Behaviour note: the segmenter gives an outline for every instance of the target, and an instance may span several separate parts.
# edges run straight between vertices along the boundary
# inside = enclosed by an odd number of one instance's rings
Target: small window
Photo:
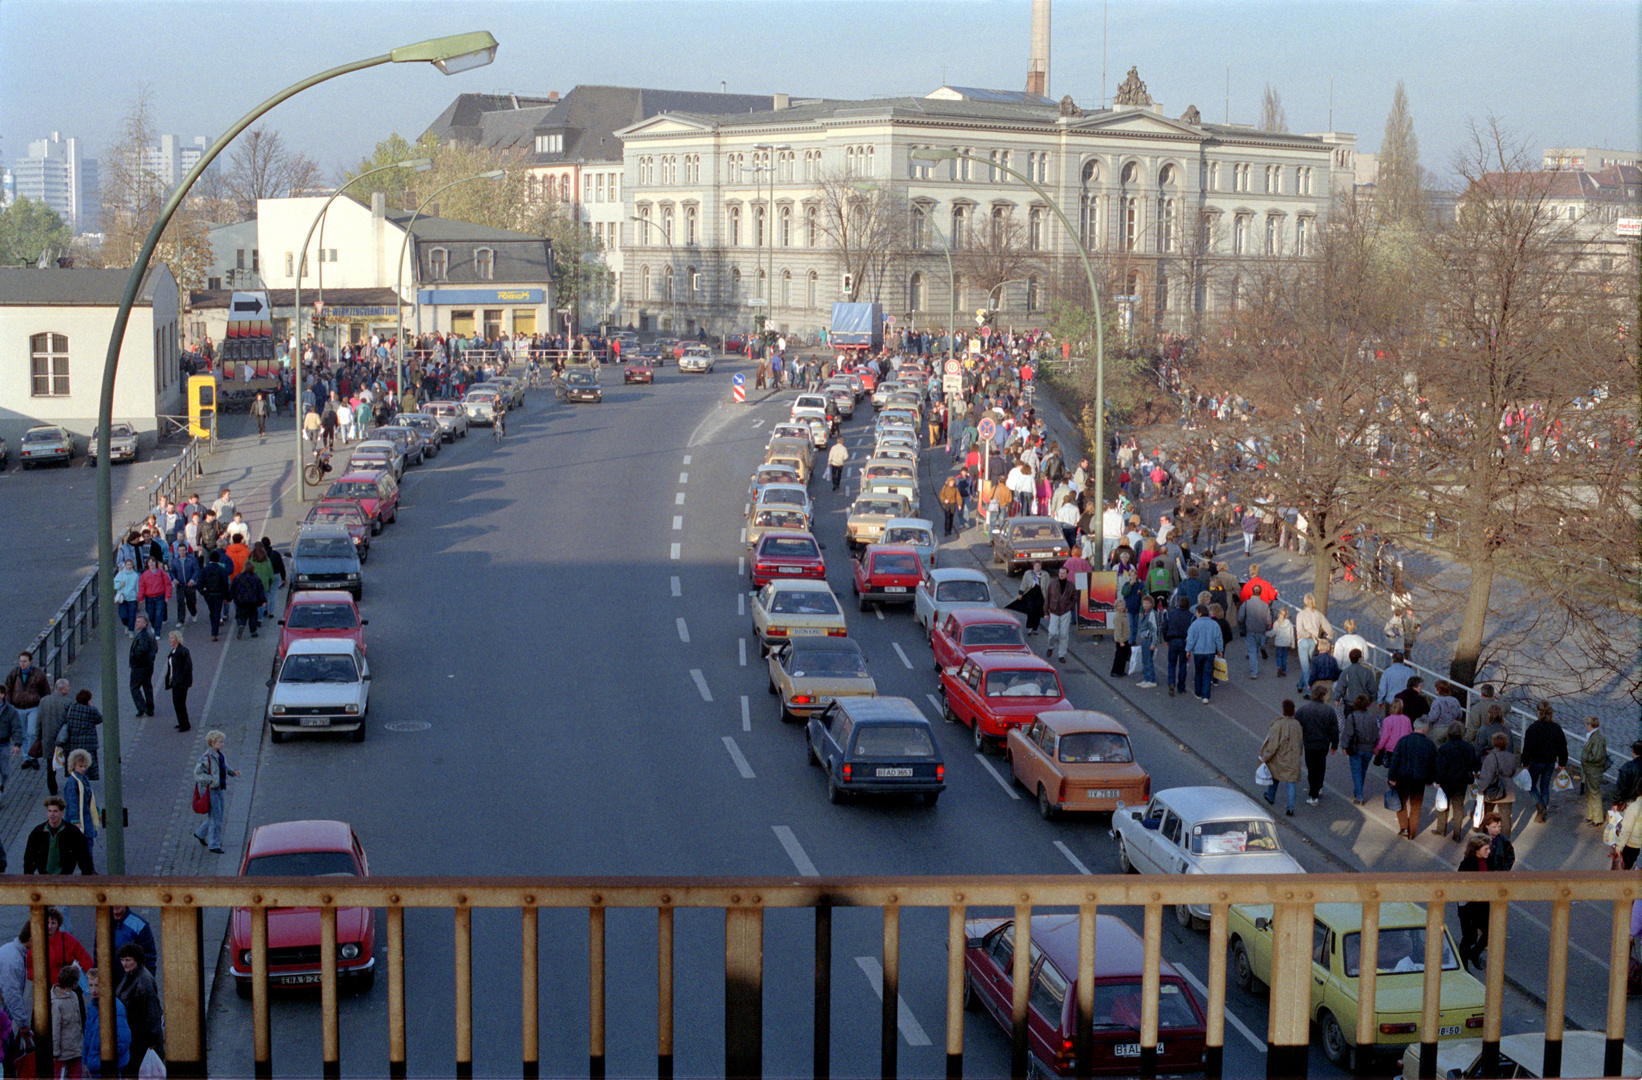
[[[494,252],[487,248],[480,248],[475,251],[475,267],[477,277],[481,280],[492,280],[494,276]]]
[[[260,272],[260,253],[259,249],[252,249],[251,252],[252,263],[251,268],[253,272]]]
[[[245,257],[245,249],[238,249],[236,252],[236,269],[243,270],[246,268]]]
[[[449,258],[447,250],[442,248],[435,248],[430,251],[429,265],[430,280],[437,281],[445,280],[448,272]]]
[[[1064,1010],[1068,981],[1051,962],[1045,960],[1039,964],[1038,973],[1032,984],[1029,999],[1030,1006],[1054,1029],[1058,1030]]]
[[[1170,811],[1165,814],[1165,818],[1160,831],[1162,836],[1170,842],[1178,846],[1181,842],[1182,834],[1182,821],[1177,815]]]
[[[70,394],[68,339],[66,335],[54,333],[41,333],[30,337],[31,355],[32,397],[66,397]]]

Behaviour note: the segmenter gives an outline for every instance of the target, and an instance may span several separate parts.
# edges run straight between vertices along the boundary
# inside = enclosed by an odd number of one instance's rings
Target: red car
[[[362,652],[366,650],[361,628],[369,621],[360,617],[357,603],[349,592],[337,590],[306,590],[292,592],[284,615],[279,623],[281,630],[276,652],[275,665],[285,656],[291,643],[298,640],[340,638],[350,640],[359,645]]]
[[[654,370],[651,366],[636,357],[633,363],[625,367],[623,374],[623,383],[653,383]]]
[[[367,560],[370,548],[371,524],[357,504],[350,500],[322,500],[311,508],[304,520],[304,524],[339,524],[346,528],[356,547],[359,560],[363,565]]]
[[[253,831],[240,870],[241,877],[369,877],[368,861],[359,840],[347,822],[308,820],[264,825]],[[269,984],[273,986],[318,986],[321,980],[320,944],[322,932],[320,908],[271,908],[267,911]],[[343,907],[336,910],[337,970],[339,983],[365,992],[375,983],[374,918],[371,908]],[[252,916],[249,908],[236,908],[231,918],[230,967],[240,997],[251,997],[252,957]]]
[[[762,535],[752,553],[749,564],[754,588],[761,588],[771,581],[783,578],[808,578],[825,581],[825,565],[819,545],[812,533],[796,530],[771,530]]]
[[[329,486],[322,499],[347,501],[356,504],[370,523],[373,533],[379,533],[384,525],[396,521],[400,490],[390,471],[385,471],[351,472],[340,477]]]
[[[867,611],[871,604],[912,603],[914,592],[923,577],[923,567],[917,550],[909,545],[872,544],[865,547],[854,565],[853,589],[859,599],[860,611]]]
[[[984,653],[1032,654],[1025,640],[1021,622],[1015,614],[998,609],[970,608],[950,611],[931,633],[931,645],[937,669],[958,668],[969,656]]]
[[[939,677],[947,720],[971,725],[976,750],[984,754],[988,746],[1001,744],[1010,729],[1030,724],[1040,712],[1074,708],[1066,699],[1057,672],[1050,663],[1034,654],[981,653],[968,656],[959,667],[942,670]]]

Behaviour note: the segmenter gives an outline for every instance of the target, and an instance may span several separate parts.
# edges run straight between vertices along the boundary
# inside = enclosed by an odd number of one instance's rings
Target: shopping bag
[[[1134,675],[1140,673],[1142,669],[1141,650],[1150,646],[1136,646],[1131,651],[1128,664],[1126,670],[1126,675]]]
[[[1527,792],[1532,791],[1532,779],[1528,769],[1522,768],[1517,773],[1513,779],[1516,786],[1520,791]]]
[[[1263,788],[1273,784],[1273,776],[1267,763],[1261,762],[1258,767],[1255,776],[1255,784],[1259,787]]]
[[[1218,682],[1225,682],[1229,680],[1229,669],[1226,660],[1222,657],[1217,656],[1214,661],[1214,666],[1213,677]]]
[[[1440,813],[1446,812],[1449,808],[1449,801],[1445,791],[1439,785],[1435,792],[1432,805],[1435,812]]]
[[[1396,813],[1402,809],[1402,798],[1395,788],[1388,788],[1383,799],[1385,809]]]
[[[1553,790],[1561,792],[1570,791],[1573,787],[1573,780],[1566,768],[1559,768],[1553,778],[1551,786]]]
[[[1471,796],[1474,801],[1472,816],[1472,829],[1481,829],[1485,810],[1485,800],[1474,786],[1471,790]]]
[[[1610,808],[1607,812],[1602,835],[1603,843],[1611,847],[1617,844],[1619,833],[1623,819],[1623,814],[1619,809]]]
[[[153,1048],[149,1048],[146,1052],[139,1067],[137,1075],[142,1080],[164,1080],[167,1074],[165,1065]]]

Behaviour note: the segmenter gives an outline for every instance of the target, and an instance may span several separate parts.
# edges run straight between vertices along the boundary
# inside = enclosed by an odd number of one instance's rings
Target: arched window
[[[670,244],[676,242],[677,234],[674,228],[674,210],[672,206],[663,206],[661,210],[660,224],[663,242]]]
[[[1166,252],[1178,251],[1179,241],[1176,214],[1177,204],[1174,198],[1159,199],[1158,208],[1160,233],[1159,240],[1159,250]]]
[[[818,213],[818,207],[810,206],[805,209],[805,244],[809,247],[814,247],[818,245],[819,236]]]
[[[1141,218],[1140,199],[1133,197],[1124,199],[1124,218],[1123,251],[1133,251],[1137,249],[1137,242],[1141,226]]]
[[[966,246],[968,227],[968,208],[960,205],[953,208],[951,218],[950,246],[954,249],[960,249]]]
[[[447,249],[441,248],[432,248],[429,253],[429,272],[430,280],[437,281],[444,281],[448,273],[449,257]]]
[[[70,394],[68,336],[56,333],[42,333],[30,336],[31,366],[31,397],[66,397]]]
[[[1311,219],[1304,217],[1297,218],[1296,231],[1295,254],[1302,257],[1310,255],[1311,225]]]
[[[697,233],[698,219],[697,209],[693,206],[685,208],[684,214],[685,230],[685,236],[684,241],[686,245],[691,246],[696,245],[698,237]]]
[[[856,148],[852,146],[845,147],[845,164],[846,174],[854,174],[856,167]]]
[[[1163,166],[1159,173],[1158,180],[1159,187],[1164,188],[1168,188],[1174,186],[1177,180],[1177,171],[1173,165],[1169,164]]]
[[[779,237],[780,247],[790,247],[792,238],[791,234],[792,216],[791,207],[783,206],[780,210],[779,224],[780,228]]]
[[[781,275],[781,290],[779,300],[782,307],[787,308],[791,308],[791,299],[792,275],[790,271],[784,270]]]
[[[667,302],[672,302],[674,298],[674,270],[672,266],[668,264],[663,271],[663,286],[662,299]]]
[[[1026,308],[1028,312],[1036,312],[1039,308],[1039,281],[1035,275],[1027,279],[1026,302]]]
[[[922,273],[915,273],[909,279],[908,294],[908,309],[915,312],[924,310],[925,299],[924,282]]]
[[[1274,257],[1278,252],[1278,215],[1268,215],[1266,222],[1265,247],[1265,255]]]
[[[739,205],[731,205],[729,209],[729,229],[728,246],[736,247],[741,245],[741,209]]]
[[[767,232],[767,207],[760,205],[754,210],[755,228],[755,237],[754,246],[762,248],[768,243]]]
[[[1134,162],[1130,162],[1123,167],[1121,174],[1121,183],[1126,187],[1138,183],[1140,176],[1140,169],[1138,164]]]
[[[812,269],[806,276],[806,300],[805,305],[806,309],[812,309],[816,307],[818,287],[818,274]]]
[[[637,242],[641,245],[649,245],[652,241],[650,224],[651,210],[649,204],[643,204],[636,208],[640,226]]]
[[[863,175],[870,177],[875,175],[874,170],[875,166],[874,147],[870,145],[864,148],[863,167]]]
[[[1034,208],[1029,212],[1028,229],[1028,248],[1035,251],[1043,249],[1043,234],[1044,212],[1042,208]]]
[[[699,295],[701,288],[701,276],[699,271],[696,267],[692,266],[687,268],[687,279],[689,291],[693,296]]]
[[[915,249],[922,249],[926,243],[927,208],[920,206],[915,206],[912,211],[911,228],[911,246]]]
[[[1087,250],[1103,245],[1098,242],[1102,236],[1102,225],[1100,211],[1102,196],[1098,194],[1102,176],[1099,162],[1092,160],[1084,163],[1082,170],[1082,190],[1080,202],[1080,241]]]
[[[766,290],[767,284],[767,274],[763,269],[759,269],[756,280],[757,284],[757,289],[755,296],[762,298],[767,298],[767,294]]]
[[[641,299],[648,301],[651,297],[651,274],[649,265],[642,265],[639,270],[641,287]]]

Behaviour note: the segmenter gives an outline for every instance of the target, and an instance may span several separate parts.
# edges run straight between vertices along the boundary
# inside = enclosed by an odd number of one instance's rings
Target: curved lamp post
[[[155,250],[166,227],[197,179],[237,135],[274,107],[302,91],[341,75],[388,63],[429,62],[447,75],[489,64],[499,46],[491,33],[480,31],[400,46],[392,52],[338,66],[301,80],[270,97],[238,120],[204,152],[163,206],[135,260],[113,323],[102,378],[98,416],[100,430],[109,431],[118,363],[129,316]],[[123,837],[123,800],[118,748],[120,744],[118,663],[115,619],[104,617],[100,622],[99,645],[103,660],[104,744],[117,749],[105,757],[108,867],[112,874],[126,873]],[[97,465],[98,579],[99,603],[110,602],[113,595],[113,550],[110,454],[100,454]]]
[[[1078,235],[1056,201],[1035,182],[1007,165],[955,151],[930,148],[913,149],[908,156],[913,160],[932,162],[959,159],[974,161],[999,169],[1025,184],[1041,198],[1055,214],[1072,240],[1086,273],[1095,315],[1096,356],[1096,429],[1095,436],[1097,465],[1095,471],[1096,498],[1101,517],[1100,548],[1103,564],[1105,555],[1104,516],[1105,512],[1104,483],[1106,453],[1104,431],[1104,342],[1103,319],[1094,271],[1082,243],[1077,240]]]
[[[369,170],[341,185],[326,201],[315,217],[301,248],[297,266],[294,290],[294,315],[297,352],[295,359],[295,407],[293,411],[297,414],[295,462],[299,502],[306,501],[306,483],[303,477],[304,453],[303,437],[305,374],[305,366],[302,360],[302,343],[301,326],[302,316],[301,283],[304,272],[308,245],[325,218],[333,202],[350,186],[369,176],[395,168],[404,168],[419,172],[431,169],[433,161],[427,157],[400,161]]]
[[[398,283],[396,287],[396,302],[395,373],[395,412],[399,411],[404,392],[403,360],[404,356],[403,331],[403,284],[405,259],[414,224],[424,208],[437,196],[457,185],[478,179],[496,179],[505,175],[504,170],[492,170],[451,182],[433,192],[418,205],[406,227],[398,267]]]
[[[643,246],[649,247],[650,243],[648,228],[654,228],[661,232],[668,248],[670,264],[677,264],[676,250],[671,239],[670,231],[668,227],[649,219],[630,215],[628,220],[646,226],[646,233]],[[677,303],[670,296],[667,301],[671,305]]]

